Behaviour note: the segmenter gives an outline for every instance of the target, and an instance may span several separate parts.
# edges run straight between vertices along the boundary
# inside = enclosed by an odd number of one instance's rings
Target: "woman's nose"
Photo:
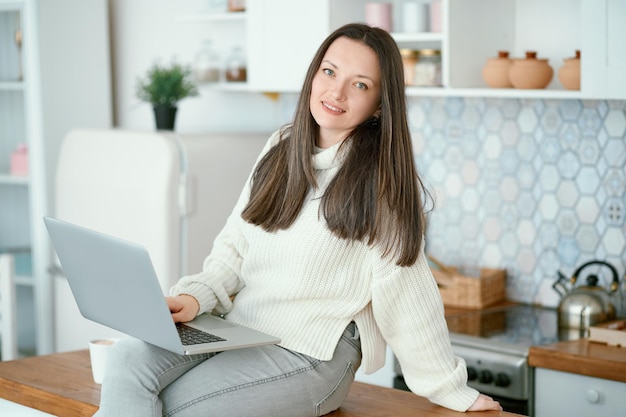
[[[346,90],[347,86],[346,83],[341,81],[337,81],[333,86],[331,91],[334,99],[338,101],[341,101],[345,99],[346,95]]]

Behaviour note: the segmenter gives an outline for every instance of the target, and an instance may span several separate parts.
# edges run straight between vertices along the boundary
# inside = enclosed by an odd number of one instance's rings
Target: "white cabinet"
[[[626,99],[626,49],[623,45],[626,34],[626,25],[623,24],[626,17],[626,0],[605,0],[601,1],[583,0],[581,11],[583,17],[582,24],[583,36],[581,42],[581,49],[585,51],[586,59],[581,60],[582,88],[585,97],[613,99]]]
[[[28,304],[37,327],[33,330],[37,353],[47,353],[53,350],[52,302],[51,279],[47,270],[50,264],[51,250],[41,216],[49,214],[58,149],[66,132],[73,127],[107,127],[111,125],[111,94],[107,9],[107,0],[0,0],[0,250],[16,254],[18,293],[18,307],[24,308]],[[11,175],[10,154],[20,143],[28,146],[28,175]],[[19,49],[15,39],[17,31],[22,35]],[[20,300],[21,289],[27,291],[26,300]],[[18,327],[23,328],[25,324],[20,322],[21,316],[18,309]]]
[[[408,87],[407,95],[436,95],[558,98],[626,98],[626,80],[623,76],[626,66],[626,50],[622,46],[622,40],[626,38],[626,27],[621,23],[626,13],[626,0],[442,0],[442,33],[403,33],[395,29],[401,27],[402,5],[407,0],[392,0],[394,27],[392,34],[400,47],[413,49],[432,48],[441,50],[443,88]],[[241,19],[242,31],[246,30],[246,46],[248,61],[248,82],[243,89],[254,91],[299,92],[308,65],[321,41],[333,30],[345,23],[365,20],[365,5],[369,0],[327,0],[300,2],[289,0],[259,0],[249,2],[246,19]],[[539,58],[547,58],[554,71],[553,79],[546,89],[534,90],[488,88],[482,78],[482,69],[487,59],[496,56],[499,50],[509,51],[511,57],[523,58],[526,51],[537,51]],[[576,50],[581,50],[581,91],[566,90],[561,84],[557,74],[565,59],[574,56]]]
[[[330,33],[328,1],[305,1],[265,0],[263,1],[249,1],[247,6],[248,20],[247,42],[248,46],[248,71],[250,89],[258,91],[300,91],[309,63],[322,40]]]
[[[563,372],[542,368],[535,368],[535,417],[561,417],[584,416],[622,416],[626,407],[626,383]]]

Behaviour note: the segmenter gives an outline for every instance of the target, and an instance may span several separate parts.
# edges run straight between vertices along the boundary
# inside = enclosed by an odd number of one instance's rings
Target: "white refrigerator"
[[[144,245],[148,249],[164,293],[182,276],[200,271],[204,259],[211,250],[213,240],[226,221],[258,156],[269,137],[269,133],[216,133],[200,135],[187,135],[161,131],[145,132],[114,129],[78,129],[72,131],[64,138],[58,162],[55,196],[55,217]],[[121,336],[118,332],[87,320],[81,316],[57,260],[51,267],[54,291],[55,350],[59,352],[87,348],[90,339]]]

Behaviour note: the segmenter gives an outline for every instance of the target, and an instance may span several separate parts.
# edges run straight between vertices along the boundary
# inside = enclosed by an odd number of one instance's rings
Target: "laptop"
[[[81,314],[88,319],[165,349],[183,355],[221,351],[280,343],[278,338],[225,320],[210,314],[202,314],[192,321],[181,324],[174,323],[148,252],[144,246],[50,217],[44,217],[44,221],[63,270]],[[179,332],[189,333],[206,339],[202,341],[183,342]]]

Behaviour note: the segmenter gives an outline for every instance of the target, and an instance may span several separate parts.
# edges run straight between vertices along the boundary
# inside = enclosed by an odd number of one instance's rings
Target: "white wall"
[[[220,0],[110,0],[115,123],[118,127],[143,130],[155,128],[151,105],[141,102],[134,96],[137,77],[142,76],[156,59],[166,63],[173,58],[182,63],[191,63],[203,40],[210,37],[223,53],[239,42],[239,33],[229,33],[230,28],[225,23],[205,23],[182,21],[181,16],[209,10],[210,5]],[[277,101],[272,100],[262,94],[237,92],[219,92],[202,86],[199,97],[186,98],[180,102],[176,124],[176,131],[183,133],[222,131],[274,131],[280,124],[291,119],[292,101],[286,101],[284,97]]]

